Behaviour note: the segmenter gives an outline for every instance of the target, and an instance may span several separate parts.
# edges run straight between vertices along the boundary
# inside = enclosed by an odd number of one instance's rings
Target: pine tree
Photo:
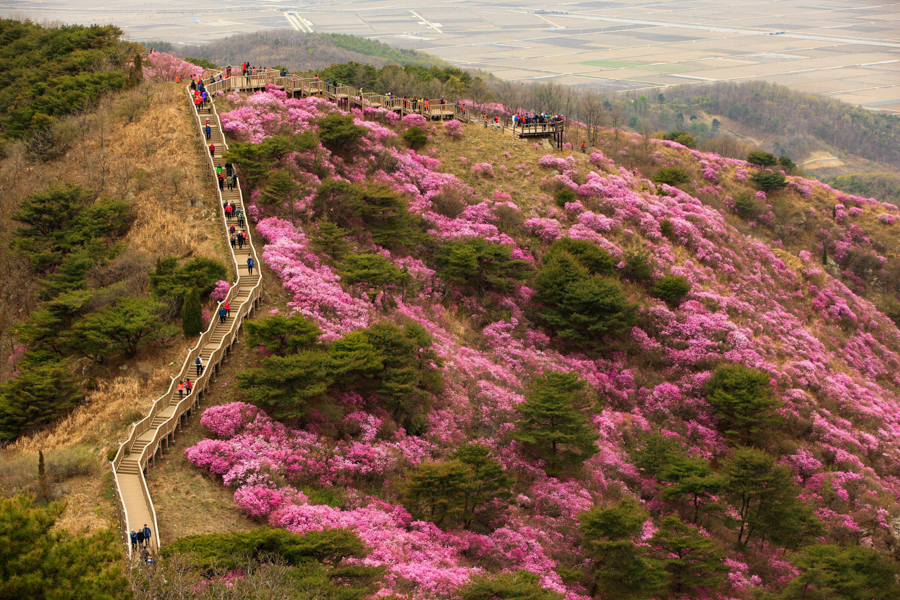
[[[169,328],[160,319],[161,307],[157,302],[147,298],[122,297],[117,300],[115,304],[88,315],[74,325],[69,340],[69,345],[96,361],[101,363],[103,358],[121,351],[128,357],[133,357],[144,341],[167,333]]]
[[[541,586],[539,576],[529,571],[521,570],[522,571],[504,572],[492,577],[488,575],[476,576],[466,585],[461,588],[458,593],[461,600],[559,600],[563,597],[559,594]]]
[[[472,237],[448,243],[437,256],[441,276],[448,280],[464,286],[475,292],[483,294],[490,291],[507,292],[513,289],[517,280],[523,279],[530,265],[528,261],[512,259],[510,246],[488,242],[478,237]]]
[[[402,500],[404,505],[414,518],[429,521],[438,526],[445,524],[451,526],[458,522],[464,521],[465,505],[465,489],[472,479],[472,470],[459,460],[451,461],[434,461],[421,463],[409,473],[403,487]]]
[[[318,345],[321,332],[316,324],[309,319],[299,314],[294,314],[288,317],[279,314],[269,316],[259,320],[248,320],[244,325],[248,335],[247,342],[250,347],[262,346],[268,351],[280,356],[285,356],[316,347]]]
[[[651,556],[657,560],[664,571],[668,573],[668,586],[673,595],[693,594],[698,588],[713,589],[723,580],[723,574],[730,570],[723,562],[725,555],[710,538],[702,536],[696,527],[683,523],[677,516],[668,516],[662,520],[656,533],[649,541]]]
[[[817,544],[803,549],[798,558],[793,561],[801,573],[790,582],[782,595],[782,600],[798,600],[828,598],[854,600],[892,600],[900,597],[900,586],[898,582],[898,569],[896,563],[876,550],[864,547]]]
[[[743,446],[750,445],[761,445],[767,433],[771,434],[782,419],[776,410],[782,405],[774,396],[767,373],[738,364],[729,364],[718,368],[706,386],[706,398],[713,407],[719,422],[719,428],[732,443]]]
[[[64,504],[54,502],[45,508],[34,508],[32,496],[21,495],[8,499],[0,499],[0,574],[0,598],[38,599],[51,598],[67,599],[128,600],[133,596],[124,575],[120,538],[117,532],[107,530],[89,535],[55,530],[54,525],[64,510]]]
[[[188,294],[182,309],[182,326],[183,332],[186,337],[191,337],[200,333],[203,329],[201,301],[197,288],[193,288]]]
[[[750,448],[741,448],[724,464],[724,496],[738,512],[738,543],[746,545],[755,536],[782,546],[798,548],[805,540],[818,533],[821,527],[808,505],[797,498],[800,491],[794,483],[791,468],[776,463],[774,458],[761,450]]]
[[[310,241],[311,247],[314,251],[327,254],[332,261],[337,262],[350,250],[350,244],[346,238],[350,235],[350,231],[339,226],[326,218],[319,221],[317,225],[312,231],[310,237]]]
[[[126,83],[126,87],[130,88],[138,86],[143,80],[143,74],[142,57],[140,53],[136,53],[132,66],[129,69]]]
[[[617,282],[598,276],[593,276],[568,284],[563,288],[555,305],[545,309],[542,316],[561,338],[575,347],[588,349],[599,347],[604,336],[618,333],[631,327],[635,319],[637,306],[628,301]]]
[[[539,458],[545,460],[547,474],[555,476],[566,473],[578,467],[597,452],[595,442],[598,436],[592,428],[587,415],[589,403],[585,390],[585,383],[572,373],[553,372],[535,379],[526,395],[526,401],[517,407],[518,419],[513,437]]]
[[[642,533],[643,524],[650,516],[637,500],[627,497],[610,507],[597,507],[579,515],[579,529],[583,536],[583,545],[592,559],[593,581],[591,595],[595,597],[599,591],[601,598],[619,598],[626,600],[648,598],[660,589],[664,582],[664,574],[657,563],[646,556],[645,550],[635,544],[635,539]]]
[[[510,486],[512,482],[500,463],[489,457],[490,449],[484,445],[471,443],[460,447],[452,456],[470,469],[472,475],[463,490],[463,528],[470,529],[476,524],[486,527],[498,514],[500,507],[508,503],[511,496]]]
[[[27,430],[46,424],[70,409],[84,398],[84,393],[71,375],[67,361],[43,361],[23,367],[16,377],[0,384],[0,438],[10,440],[14,439]]]

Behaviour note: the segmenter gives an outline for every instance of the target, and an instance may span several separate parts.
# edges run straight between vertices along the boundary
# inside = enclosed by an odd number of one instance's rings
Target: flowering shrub
[[[173,81],[177,78],[189,81],[192,76],[196,77],[202,74],[204,70],[203,68],[181,59],[171,54],[162,52],[153,52],[144,59],[143,66],[144,77],[150,79],[162,79],[168,81]]]
[[[463,131],[463,127],[461,122],[455,119],[453,119],[444,123],[444,129],[447,134],[452,137],[458,137],[462,135]]]
[[[889,225],[893,225],[895,221],[895,216],[884,213],[880,213],[877,218],[879,222]]]
[[[494,171],[492,165],[489,163],[484,162],[475,164],[471,168],[471,172],[476,175],[482,175],[490,178],[494,177]]]
[[[426,117],[420,114],[415,113],[411,113],[402,117],[401,121],[404,126],[409,127],[418,127],[423,128],[428,125],[428,121]]]
[[[210,298],[217,302],[224,300],[227,296],[230,290],[230,285],[227,281],[221,280],[215,284],[214,290],[210,293]]]

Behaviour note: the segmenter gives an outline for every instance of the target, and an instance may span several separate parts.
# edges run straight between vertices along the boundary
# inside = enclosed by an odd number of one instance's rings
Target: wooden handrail
[[[262,277],[261,271],[259,281],[250,289],[246,299],[234,308],[235,319],[217,347],[206,361],[206,368],[194,383],[194,390],[176,403],[172,416],[157,426],[151,438],[135,458],[138,466],[138,476],[143,498],[153,523],[152,547],[159,548],[159,527],[156,513],[143,472],[151,458],[158,451],[162,441],[174,434],[183,415],[197,405],[200,397],[207,387],[213,370],[222,360],[226,349],[234,343],[243,319],[249,315],[260,296]],[[120,445],[110,463],[113,474],[114,491],[127,554],[132,555],[129,533],[132,528],[122,492],[120,467],[133,448],[137,438],[151,429],[152,423],[161,411],[171,407],[174,400],[175,382],[189,376],[189,370],[210,340],[217,322],[213,319],[194,347],[190,348],[178,374],[173,377],[166,392],[154,401],[147,415],[131,426],[128,437]],[[217,311],[226,301],[234,303],[240,287],[240,272],[236,256],[232,250],[231,255],[236,277],[225,299],[217,304]],[[226,80],[205,84],[210,95],[234,87]],[[251,233],[247,232],[248,251],[259,268],[260,263]],[[191,106],[197,121],[197,130],[203,141],[202,123],[199,113]],[[213,102],[211,102],[211,115],[222,132],[221,122]],[[228,248],[227,217],[222,210],[221,217],[226,244]],[[219,205],[224,201],[221,190],[216,186]],[[241,208],[245,209],[242,192],[237,188]],[[210,157],[209,162],[211,172],[215,178],[215,165]],[[228,146],[222,133],[222,144],[227,152]],[[188,86],[187,91],[190,99],[191,93]],[[262,79],[272,76],[265,74]]]

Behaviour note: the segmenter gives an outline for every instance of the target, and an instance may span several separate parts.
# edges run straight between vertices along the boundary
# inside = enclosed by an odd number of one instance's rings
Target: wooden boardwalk
[[[212,322],[186,357],[181,369],[173,378],[168,390],[154,402],[147,416],[133,425],[126,440],[122,442],[111,464],[120,524],[129,557],[132,557],[129,532],[149,525],[152,531],[150,543],[152,551],[159,549],[159,525],[145,478],[146,467],[173,443],[177,431],[187,418],[196,412],[207,391],[208,384],[218,373],[224,360],[230,355],[242,323],[258,306],[261,286],[260,262],[251,236],[243,249],[231,249],[228,231],[232,224],[237,227],[237,218],[226,219],[221,207],[224,201],[234,202],[237,208],[245,208],[240,189],[219,191],[215,173],[215,166],[224,166],[222,154],[227,148],[218,115],[212,102],[208,108],[194,111],[189,88],[188,96],[195,118],[196,130],[205,149],[211,141],[215,146],[216,156],[208,161],[210,168],[209,185],[214,186],[219,202],[220,223],[226,246],[230,251],[236,277],[227,298],[231,306],[231,316],[223,323],[219,323],[218,308],[213,313]],[[193,393],[180,399],[177,390],[178,381],[190,378],[194,384]],[[198,377],[195,362],[197,356],[201,356],[204,366],[203,374]],[[253,257],[256,266],[252,275],[248,274],[247,257]],[[211,128],[211,139],[207,141],[203,130],[207,118]]]

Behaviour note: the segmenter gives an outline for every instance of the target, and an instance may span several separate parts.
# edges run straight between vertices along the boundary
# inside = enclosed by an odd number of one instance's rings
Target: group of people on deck
[[[533,114],[529,113],[521,114],[516,113],[513,117],[514,126],[540,124],[554,124],[563,121],[563,117],[559,115],[553,116],[545,114]]]

